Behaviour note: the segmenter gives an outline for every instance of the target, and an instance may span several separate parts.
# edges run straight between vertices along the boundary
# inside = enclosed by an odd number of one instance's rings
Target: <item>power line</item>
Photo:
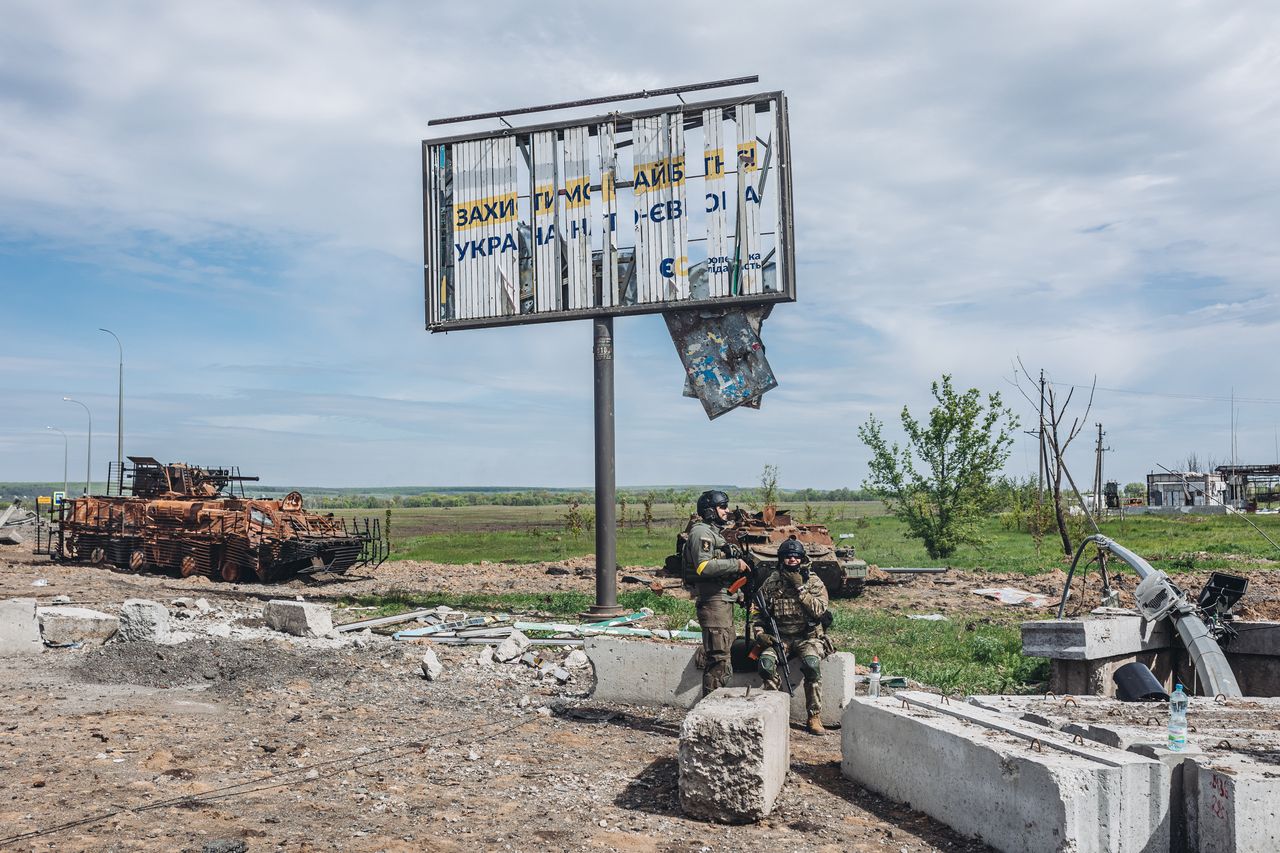
[[[1220,396],[1185,394],[1127,389],[1109,388],[1099,386],[1068,383],[1051,383],[1063,387],[1078,389],[1091,389],[1116,393],[1198,401],[1231,402],[1233,398],[1229,396]],[[1246,403],[1280,405],[1280,399],[1258,398],[1235,397],[1233,402],[1240,403]]]

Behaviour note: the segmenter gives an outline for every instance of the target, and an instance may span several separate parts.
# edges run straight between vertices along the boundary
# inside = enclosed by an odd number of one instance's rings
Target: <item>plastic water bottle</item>
[[[875,698],[880,696],[881,666],[877,655],[873,657],[869,670],[868,685],[868,697]],[[1185,730],[1185,714],[1184,716],[1184,732]]]
[[[1184,751],[1186,746],[1188,697],[1179,682],[1170,697],[1170,713],[1168,727],[1168,747],[1170,751],[1179,752]]]

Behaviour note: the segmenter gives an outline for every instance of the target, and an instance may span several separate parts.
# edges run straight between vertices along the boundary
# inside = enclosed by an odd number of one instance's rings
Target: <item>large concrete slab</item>
[[[118,617],[103,612],[87,608],[64,606],[37,607],[37,616],[43,641],[55,645],[65,645],[75,643],[103,643],[116,634],[119,624]]]
[[[1188,717],[1194,728],[1189,737],[1189,749],[1178,754],[1168,751],[1165,739],[1167,707],[1164,703],[1130,703],[1098,697],[974,696],[969,702],[1010,716],[1039,723],[1160,761],[1169,769],[1171,850],[1280,851],[1280,814],[1280,699],[1248,697],[1221,702],[1199,697],[1191,698]]]
[[[877,699],[857,698],[846,708],[842,733],[842,774],[865,787],[924,812],[964,834],[977,837],[1001,851],[1151,852],[1169,849],[1170,815],[1166,768],[1157,761],[1099,745],[1079,743],[1054,730],[959,702],[948,703],[933,695],[906,691]]]
[[[264,606],[264,620],[270,628],[301,637],[321,637],[333,633],[333,628],[330,608],[324,605],[293,600],[271,600]]]
[[[1136,615],[1132,616],[1100,616],[1087,619],[1030,621],[1021,624],[1023,655],[1068,660],[1090,660],[1125,655],[1167,647],[1174,641],[1170,624],[1166,621],[1153,624]]]
[[[0,601],[0,654],[17,654],[40,653],[44,647],[37,617],[37,601],[33,598],[17,598]]]
[[[1264,763],[1242,757],[1224,758],[1195,757],[1184,764],[1184,783],[1187,805],[1187,848],[1205,853],[1275,853],[1280,847],[1280,772],[1277,766],[1277,753],[1272,753]]]
[[[598,636],[585,638],[584,648],[595,670],[595,685],[590,697],[599,701],[692,708],[701,697],[702,672],[693,664],[698,647]],[[827,657],[822,664],[822,696],[821,717],[824,725],[839,726],[843,710],[855,693],[854,655],[839,652]],[[790,704],[790,719],[803,722],[808,716],[804,701],[803,678],[798,661],[793,660],[790,669],[795,691]],[[735,673],[731,686],[759,688],[762,683],[757,673]]]
[[[788,773],[790,752],[788,700],[784,693],[737,688],[721,688],[705,698],[686,717],[682,725],[679,746],[679,795],[682,808],[689,816],[724,823],[741,823],[757,821],[769,815]]]
[[[1114,671],[1129,662],[1141,662],[1147,665],[1167,690],[1171,690],[1178,673],[1186,674],[1194,668],[1168,620],[1152,625],[1136,615],[1097,615],[1084,619],[1025,622],[1022,626],[1023,651],[1026,655],[1051,659],[1050,690],[1056,693],[1114,696],[1116,692],[1113,680]],[[1235,622],[1236,637],[1224,641],[1222,647],[1244,694],[1248,696],[1280,696],[1280,622]]]

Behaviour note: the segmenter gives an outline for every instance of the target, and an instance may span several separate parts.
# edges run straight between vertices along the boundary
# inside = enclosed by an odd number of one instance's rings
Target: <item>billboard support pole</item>
[[[615,502],[616,498],[614,371],[613,318],[608,316],[593,318],[595,477],[595,511],[596,527],[595,550],[596,574],[596,604],[582,614],[582,618],[606,618],[618,615],[623,611],[617,603]]]

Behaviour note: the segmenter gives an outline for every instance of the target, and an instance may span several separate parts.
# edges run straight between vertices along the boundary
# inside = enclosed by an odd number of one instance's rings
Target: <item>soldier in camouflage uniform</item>
[[[720,687],[728,686],[731,674],[730,651],[734,635],[734,607],[738,597],[727,589],[743,573],[751,571],[749,566],[743,559],[728,556],[727,544],[721,532],[729,516],[727,494],[709,489],[698,498],[697,509],[700,520],[690,528],[682,557],[686,576],[695,581],[697,616],[702,630],[704,658],[703,675],[703,697]]]
[[[775,621],[781,636],[777,637],[787,654],[800,656],[808,715],[807,730],[819,736],[825,732],[821,719],[820,663],[834,649],[824,627],[829,624],[827,591],[821,579],[808,571],[808,559],[803,544],[794,539],[787,539],[778,546],[778,569],[765,580],[761,588],[764,601]],[[759,669],[765,689],[779,690],[781,682],[777,653],[774,647],[774,638],[767,633],[765,626],[758,623],[753,628],[756,644],[760,648]]]

